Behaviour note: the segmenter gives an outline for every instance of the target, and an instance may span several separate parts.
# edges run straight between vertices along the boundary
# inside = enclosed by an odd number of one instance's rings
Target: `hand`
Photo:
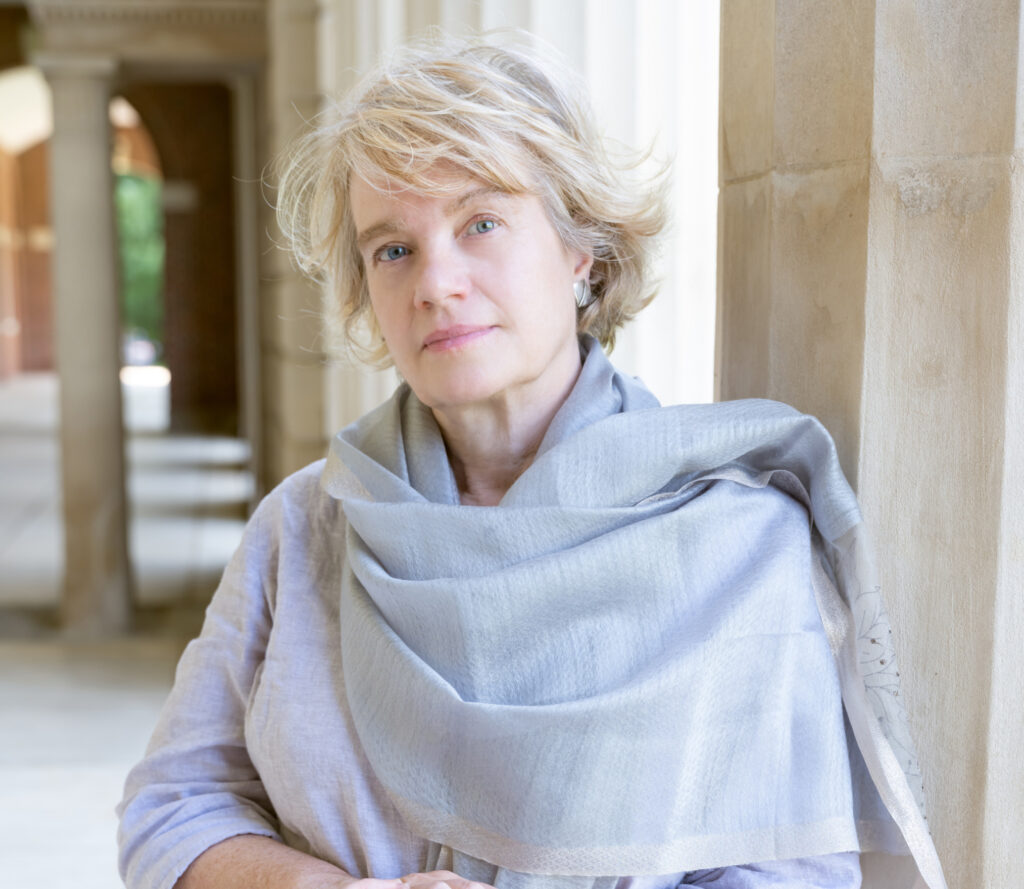
[[[427,873],[412,873],[398,879],[350,878],[346,881],[337,883],[338,889],[395,889],[494,889],[493,886],[465,879],[450,871],[439,870]]]
[[[465,879],[450,871],[440,870],[427,873],[417,873],[406,875],[400,879],[399,883],[411,889],[495,889],[490,885]]]

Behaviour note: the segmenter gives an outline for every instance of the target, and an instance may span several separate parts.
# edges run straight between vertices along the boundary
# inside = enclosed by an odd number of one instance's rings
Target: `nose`
[[[467,263],[456,247],[448,244],[433,244],[421,249],[414,289],[414,303],[417,308],[427,309],[438,306],[451,299],[462,299],[469,293],[470,279]]]

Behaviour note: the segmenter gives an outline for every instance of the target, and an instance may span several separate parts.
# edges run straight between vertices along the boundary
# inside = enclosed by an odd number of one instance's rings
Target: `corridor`
[[[239,538],[252,488],[246,443],[232,438],[167,435],[167,385],[137,375],[123,384],[127,438],[130,539],[136,590],[136,631],[132,636],[105,640],[76,640],[55,635],[37,615],[58,603],[62,566],[57,388],[55,375],[26,373],[0,384],[0,885],[14,889],[115,889],[120,885],[115,859],[116,806],[127,770],[140,755],[170,686],[177,657],[197,626],[222,569]]]

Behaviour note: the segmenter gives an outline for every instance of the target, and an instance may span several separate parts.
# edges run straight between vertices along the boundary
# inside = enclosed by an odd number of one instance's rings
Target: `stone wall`
[[[18,175],[16,156],[0,148],[0,382],[21,370],[21,347],[19,307],[21,242],[16,200]]]
[[[1020,881],[1011,850],[1024,827],[1024,769],[1011,751],[1024,735],[1024,663],[1017,643],[1024,633],[1020,592],[1024,578],[1020,511],[1014,505],[1022,463],[1021,290],[1022,253],[1020,4],[1014,2],[894,2],[883,4],[725,3],[722,24],[719,368],[721,397],[767,395],[821,416],[836,436],[846,472],[857,485],[866,517],[879,545],[879,567],[895,627],[906,702],[921,756],[932,829],[950,886],[1011,886]]]
[[[27,371],[53,370],[55,364],[53,329],[53,301],[50,266],[53,241],[50,223],[48,177],[47,173],[48,145],[44,142],[27,149],[17,159],[19,183],[20,224],[22,239],[20,262],[20,309],[21,369]]]
[[[262,284],[263,442],[266,453],[264,485],[270,487],[286,475],[324,455],[327,437],[324,418],[326,350],[321,331],[321,291],[298,272],[274,232],[273,207],[264,205],[264,229],[271,233],[262,255]],[[318,111],[316,28],[317,17],[315,0],[271,0],[268,6],[269,59],[267,85],[268,196],[273,203],[274,162]]]
[[[52,243],[48,206],[49,192],[46,172],[47,148],[46,143],[39,143],[16,155],[0,150],[0,380],[17,372],[53,370],[54,365],[52,292],[50,282],[50,266]]]

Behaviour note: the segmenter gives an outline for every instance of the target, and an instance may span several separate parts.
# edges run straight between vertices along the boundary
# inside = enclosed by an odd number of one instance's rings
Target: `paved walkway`
[[[167,386],[124,386],[126,422],[130,431],[127,443],[131,552],[137,604],[206,603],[240,535],[253,482],[246,468],[248,449],[244,441],[222,437],[169,436],[160,431],[166,426]],[[63,543],[60,501],[57,383],[52,374],[26,374],[0,384],[0,605],[43,606],[58,603],[63,564]]]
[[[114,806],[120,797],[126,772],[142,753],[159,708],[168,691],[184,640],[167,633],[87,643],[51,638],[11,639],[11,627],[0,626],[0,887],[15,889],[114,889],[121,885],[116,871]],[[125,387],[126,418],[132,431],[126,446],[129,460],[130,537],[138,603],[144,607],[188,603],[194,612],[209,600],[222,567],[238,541],[251,488],[245,444],[234,439],[167,436],[158,431],[166,426],[166,387]],[[59,599],[62,563],[56,381],[52,375],[35,374],[0,383],[0,607],[54,605]]]
[[[117,873],[114,808],[120,798],[126,773],[142,752],[170,686],[181,643],[168,639],[121,639],[92,645],[33,640],[0,642],[0,886],[16,889],[115,889],[122,885]]]
[[[60,486],[56,380],[49,374],[20,375],[9,382],[0,383],[0,605],[51,605],[58,601],[63,558],[63,541],[60,517]]]

